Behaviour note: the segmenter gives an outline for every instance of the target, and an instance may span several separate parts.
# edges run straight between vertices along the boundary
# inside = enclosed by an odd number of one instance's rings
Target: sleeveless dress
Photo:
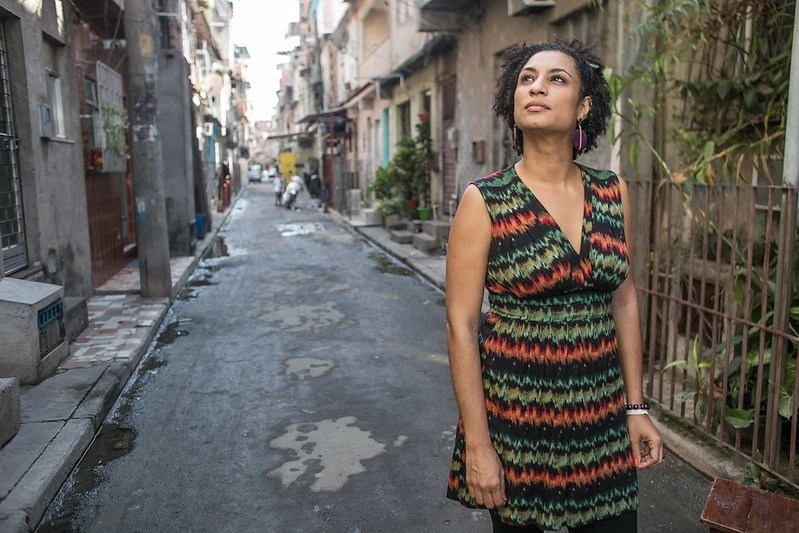
[[[578,253],[549,213],[511,167],[474,181],[484,199],[491,221],[491,239],[486,278],[490,309],[481,319],[478,335],[484,392],[491,440],[503,466],[507,502],[496,511],[503,522],[515,525],[533,524],[551,530],[586,524],[638,508],[637,478],[623,405],[624,397],[611,304],[612,292],[627,278],[628,260],[619,180],[612,171],[600,171],[579,165],[584,183],[584,206],[581,247]],[[446,496],[471,508],[479,507],[471,496],[466,481],[464,435],[459,421]]]

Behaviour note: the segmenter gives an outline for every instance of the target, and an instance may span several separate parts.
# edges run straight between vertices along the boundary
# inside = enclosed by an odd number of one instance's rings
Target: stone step
[[[446,242],[448,239],[450,228],[449,221],[432,220],[430,221],[424,221],[422,225],[422,231],[426,234],[433,236],[441,243]]]
[[[436,237],[426,233],[417,233],[413,235],[413,244],[415,248],[425,253],[429,253],[434,250],[440,249],[441,244]]]
[[[0,448],[14,437],[20,428],[21,420],[19,385],[19,380],[16,378],[0,378]]]
[[[392,241],[402,244],[412,244],[414,237],[414,233],[406,230],[393,230],[390,232]]]

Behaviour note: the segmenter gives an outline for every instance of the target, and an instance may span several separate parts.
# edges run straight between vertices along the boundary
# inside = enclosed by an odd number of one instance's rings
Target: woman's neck
[[[518,175],[525,181],[540,183],[546,183],[552,186],[562,185],[574,179],[576,167],[572,158],[571,150],[567,151],[561,149],[553,151],[544,151],[533,149],[529,146],[525,145],[522,159],[517,162],[515,166]]]

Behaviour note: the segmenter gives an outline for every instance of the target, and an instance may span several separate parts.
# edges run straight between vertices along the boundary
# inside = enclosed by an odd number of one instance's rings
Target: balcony
[[[433,11],[440,12],[444,11],[455,12],[464,12],[475,3],[471,0],[422,0],[417,2],[418,7],[423,15],[427,15],[429,11]]]
[[[557,3],[556,0],[508,0],[508,16],[522,16],[537,12],[548,8],[555,7]]]
[[[366,53],[363,60],[359,66],[359,79],[364,80],[381,77],[391,70],[392,65],[391,56],[391,48],[390,39],[386,38],[379,44]]]

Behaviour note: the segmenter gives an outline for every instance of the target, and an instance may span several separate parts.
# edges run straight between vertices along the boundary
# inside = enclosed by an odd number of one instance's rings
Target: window
[[[65,127],[62,90],[60,77],[55,73],[48,71],[47,76],[48,99],[51,110],[53,123],[53,132],[55,137],[63,139],[66,136]]]
[[[84,78],[84,90],[86,99],[87,113],[89,116],[87,137],[88,135],[88,148],[91,150],[101,148],[101,143],[100,136],[102,135],[101,130],[102,126],[100,114],[100,109],[96,83],[91,78]]]
[[[0,21],[0,252],[3,258],[3,270],[6,275],[28,266],[27,259],[21,184],[18,160],[18,151],[11,97],[11,82],[9,73],[7,51],[2,18]]]
[[[95,123],[95,133],[102,147],[103,172],[125,172],[127,164],[127,114],[124,106],[122,80],[121,75],[103,63],[98,61],[96,65],[97,80],[96,85],[100,120]]]

